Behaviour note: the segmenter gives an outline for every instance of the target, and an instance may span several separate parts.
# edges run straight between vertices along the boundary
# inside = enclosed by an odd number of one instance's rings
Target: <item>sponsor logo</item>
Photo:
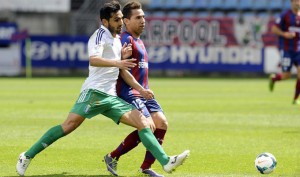
[[[237,47],[231,46],[233,47],[204,47],[200,48],[198,47],[180,46],[182,47],[174,46],[162,46],[160,47],[149,47],[148,50],[149,58],[150,58],[149,62],[154,63],[161,63],[168,62],[171,64],[220,64],[243,65],[262,65],[262,59],[261,54],[262,56],[261,48]]]
[[[260,164],[267,161],[268,160],[260,160],[259,159],[258,164]]]
[[[300,27],[296,27],[290,26],[288,30],[288,31],[293,32],[295,32],[300,33]]]
[[[84,110],[85,113],[89,113],[87,112],[89,111],[91,106],[89,105],[87,105]]]
[[[16,32],[16,28],[14,27],[0,27],[0,40],[10,40],[12,35]]]
[[[173,161],[171,161],[171,165],[172,164],[176,163],[177,159],[178,156],[175,156]]]
[[[32,59],[32,60],[39,61],[44,60],[63,61],[76,61],[74,60],[83,61],[87,61],[89,60],[86,43],[82,42],[70,42],[64,41],[62,42],[54,41],[50,43],[43,41],[36,40],[31,42],[30,52]],[[25,46],[24,48],[24,55],[25,53]]]
[[[44,148],[48,147],[48,144],[44,143],[42,143],[42,145]]]
[[[36,41],[31,43],[30,54],[31,52],[32,59],[37,60],[43,60],[49,57],[50,55],[50,48],[48,44],[44,42],[40,41]]]
[[[139,68],[148,68],[148,62],[139,62],[138,65]],[[143,60],[143,59],[142,58],[142,60]]]

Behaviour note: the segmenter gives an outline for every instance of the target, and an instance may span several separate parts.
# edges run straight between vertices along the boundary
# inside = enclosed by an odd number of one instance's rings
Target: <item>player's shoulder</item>
[[[126,43],[124,42],[128,43],[132,43],[133,38],[131,34],[125,31],[121,34],[120,38],[121,36],[121,38],[122,43]]]
[[[281,13],[275,18],[275,23],[278,24],[279,24],[290,18],[289,16],[290,16],[292,12],[289,8],[288,10],[285,10]]]
[[[280,15],[282,17],[284,17],[293,13],[291,10],[292,9],[286,9],[288,10],[284,10]]]
[[[95,44],[105,43],[109,38],[108,36],[109,36],[108,32],[102,28],[100,28],[96,30],[90,38],[90,41],[91,39],[94,43],[95,41]]]

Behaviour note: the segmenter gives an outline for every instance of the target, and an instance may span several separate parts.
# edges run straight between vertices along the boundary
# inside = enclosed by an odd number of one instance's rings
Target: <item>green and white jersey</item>
[[[118,35],[114,38],[108,29],[101,24],[101,27],[95,31],[89,39],[88,44],[88,49],[89,57],[94,56],[98,56],[107,59],[117,59],[121,60],[121,50],[122,46]],[[118,77],[119,73],[119,68],[115,67],[99,67],[89,66],[89,75],[82,86],[81,91],[88,89],[95,89],[110,95],[116,96],[116,81]]]

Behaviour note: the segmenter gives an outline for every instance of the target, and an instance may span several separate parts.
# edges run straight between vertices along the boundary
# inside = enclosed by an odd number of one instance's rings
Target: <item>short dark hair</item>
[[[100,10],[100,19],[103,20],[101,19],[106,19],[108,22],[111,17],[113,12],[114,13],[115,13],[119,11],[120,9],[121,11],[121,4],[120,6],[119,2],[115,1],[110,1],[112,2],[107,3],[106,2]]]
[[[131,11],[135,9],[142,9],[142,7],[141,3],[134,1],[126,3],[124,7],[123,8],[122,12],[123,14],[123,18],[125,18],[130,19],[132,15],[132,12]]]

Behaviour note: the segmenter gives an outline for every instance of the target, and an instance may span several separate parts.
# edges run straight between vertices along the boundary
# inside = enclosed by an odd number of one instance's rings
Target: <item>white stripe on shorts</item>
[[[84,102],[84,100],[88,92],[88,90],[84,90],[81,94],[77,102],[78,103]]]

